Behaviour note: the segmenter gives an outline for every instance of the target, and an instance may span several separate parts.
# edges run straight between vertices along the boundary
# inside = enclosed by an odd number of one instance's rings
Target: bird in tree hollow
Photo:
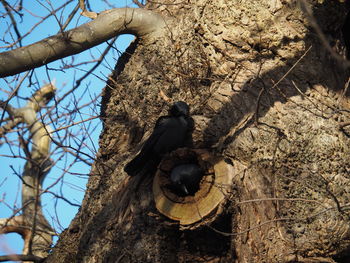
[[[139,175],[144,175],[148,173],[154,173],[163,156],[168,153],[180,147],[184,146],[185,142],[193,128],[193,121],[189,116],[189,107],[184,101],[178,101],[171,106],[168,116],[163,116],[158,119],[152,133],[143,146],[139,154],[124,167],[124,171],[131,176]]]
[[[194,195],[199,189],[199,185],[201,180],[203,176],[203,171],[201,167],[196,164],[192,163],[190,164],[182,164],[174,167],[170,174],[170,178],[171,184],[169,187],[173,192],[179,196]]]

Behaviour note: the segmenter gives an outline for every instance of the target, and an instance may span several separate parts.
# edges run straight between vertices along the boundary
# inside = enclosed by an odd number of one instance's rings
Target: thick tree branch
[[[10,254],[12,255],[8,255],[0,256],[0,262],[9,261],[28,261],[39,262],[43,262],[44,259],[43,258],[32,255],[26,255],[14,254]]]
[[[113,9],[100,13],[96,19],[72,30],[49,37],[31,45],[6,52],[0,53],[0,77],[4,77],[9,76],[29,70],[68,56],[79,53],[121,34],[133,34],[137,36],[152,39],[158,37],[165,27],[165,22],[163,17],[151,11],[142,9],[122,8],[120,9]]]
[[[27,153],[27,160],[22,178],[23,182],[22,189],[22,198],[23,212],[21,216],[17,216],[9,219],[4,219],[0,220],[0,233],[16,232],[22,235],[24,242],[23,254],[33,254],[37,256],[44,257],[47,253],[47,249],[52,243],[52,229],[43,214],[41,204],[42,183],[46,175],[49,171],[51,167],[50,152],[51,139],[48,133],[49,128],[36,116],[41,107],[46,105],[52,98],[56,89],[54,85],[50,83],[44,86],[33,95],[29,100],[26,106],[18,109],[12,107],[8,104],[4,106],[13,119],[18,118],[29,126],[30,133],[32,137],[32,148],[30,153]]]
[[[22,214],[18,216],[15,216],[11,218],[4,218],[0,219],[0,234],[13,233],[17,233],[21,235],[23,239],[26,239],[26,236],[29,236],[29,231],[28,227],[25,227],[25,222]]]
[[[52,231],[51,227],[45,218],[42,211],[40,194],[42,190],[42,183],[45,177],[51,168],[50,151],[51,140],[48,132],[49,128],[36,116],[36,112],[50,101],[53,96],[56,89],[53,84],[47,84],[35,93],[25,107],[18,109],[16,113],[20,115],[29,126],[30,131],[32,138],[32,149],[30,155],[30,160],[26,162],[25,168],[22,178],[25,183],[22,187],[22,205],[28,204],[23,210],[23,214],[27,222],[30,222],[31,229],[30,233],[30,237],[26,240],[24,252],[25,252],[39,256],[46,256],[46,249],[52,244],[52,236],[47,233],[39,233],[43,231]]]
[[[39,90],[35,93],[28,103],[27,106],[33,108],[35,112],[38,112],[41,108],[43,106],[47,104],[51,99],[54,95],[55,90],[54,86],[55,85],[50,83],[44,86]],[[4,102],[0,101],[0,108],[4,109],[5,110],[11,115],[12,119],[7,122],[7,123],[0,127],[0,138],[4,137],[6,133],[10,131],[18,125],[18,124],[23,122],[23,119],[21,115],[18,110],[14,109],[12,106],[8,104],[8,100]]]
[[[3,138],[7,133],[11,131],[20,123],[21,123],[21,121],[18,117],[17,119],[11,120],[7,122],[7,123],[0,127],[0,138]],[[2,144],[0,141],[0,145]]]

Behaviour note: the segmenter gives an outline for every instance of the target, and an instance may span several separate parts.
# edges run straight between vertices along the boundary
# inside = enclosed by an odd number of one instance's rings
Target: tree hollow
[[[180,227],[185,229],[192,228],[196,228],[213,221],[222,211],[221,207],[227,201],[229,190],[231,189],[233,173],[233,167],[221,158],[213,155],[205,149],[193,149],[181,148],[171,154],[162,161],[154,178],[153,185],[153,190],[156,207],[160,213],[173,220],[179,221]],[[170,183],[169,174],[174,166],[187,163],[196,163],[204,170],[204,175],[200,182],[199,189],[193,196],[189,195],[184,197],[178,196],[167,187]]]

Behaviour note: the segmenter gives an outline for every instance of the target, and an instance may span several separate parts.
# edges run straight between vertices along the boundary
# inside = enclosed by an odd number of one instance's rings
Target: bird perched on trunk
[[[199,184],[203,176],[203,171],[199,165],[191,163],[192,164],[182,164],[174,167],[170,173],[170,177],[171,185],[168,187],[179,196],[183,196],[192,195],[199,190]]]
[[[168,116],[163,116],[158,119],[152,133],[143,146],[139,154],[124,167],[124,170],[128,175],[133,176],[139,174],[143,175],[147,173],[154,173],[163,156],[168,153],[180,147],[184,146],[184,144],[193,127],[193,121],[189,116],[189,107],[184,101],[178,101],[171,106]]]

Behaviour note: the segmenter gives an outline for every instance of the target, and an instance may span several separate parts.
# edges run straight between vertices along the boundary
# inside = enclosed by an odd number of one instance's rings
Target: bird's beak
[[[189,195],[189,193],[187,187],[183,184],[181,184],[181,188],[183,192],[187,195]]]

